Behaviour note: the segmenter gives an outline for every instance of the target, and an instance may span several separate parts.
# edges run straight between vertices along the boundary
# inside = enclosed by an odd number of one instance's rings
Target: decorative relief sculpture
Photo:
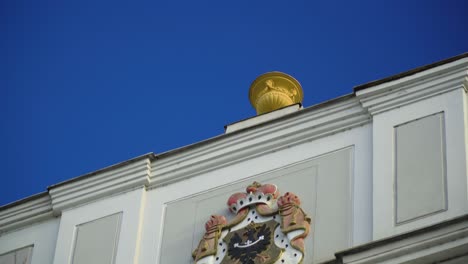
[[[277,187],[271,184],[262,184],[255,182],[246,188],[246,192],[235,193],[229,197],[227,204],[230,210],[235,216],[229,223],[224,216],[213,215],[205,226],[206,232],[199,244],[192,254],[196,264],[265,264],[288,263],[302,263],[304,255],[304,240],[309,233],[311,220],[304,212],[300,206],[300,199],[292,193],[288,192],[281,197]]]
[[[191,256],[197,261],[204,257],[216,254],[216,251],[219,238],[221,234],[222,228],[227,224],[227,220],[224,216],[212,215],[210,219],[206,222],[205,227],[206,232],[205,234],[199,243],[198,247],[194,251]]]
[[[291,246],[292,246],[304,253],[304,238],[309,234],[311,218],[307,216],[300,206],[301,203],[299,198],[294,194],[288,192],[278,200],[278,204],[281,218],[281,231],[287,235],[291,242]]]

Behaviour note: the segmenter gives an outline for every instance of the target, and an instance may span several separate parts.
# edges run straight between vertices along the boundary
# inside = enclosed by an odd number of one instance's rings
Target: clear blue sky
[[[44,191],[50,185],[150,152],[159,153],[222,134],[224,125],[256,115],[247,97],[250,83],[263,72],[278,70],[291,74],[302,83],[305,95],[304,106],[308,106],[352,92],[353,86],[391,75],[468,51],[468,4],[462,0],[418,1],[252,1],[117,1],[113,0],[47,1],[2,0],[0,4],[0,149],[1,205]]]

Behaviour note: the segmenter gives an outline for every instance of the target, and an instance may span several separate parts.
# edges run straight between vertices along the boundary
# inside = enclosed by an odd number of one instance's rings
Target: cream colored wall
[[[373,147],[374,155],[373,164],[374,200],[373,221],[374,225],[373,238],[375,240],[416,229],[468,213],[467,188],[466,177],[467,173],[465,151],[466,152],[463,97],[465,92],[461,88],[450,92],[413,103],[390,111],[375,115],[373,119]],[[403,209],[412,221],[405,222],[397,224],[396,212],[402,208],[396,207],[396,195],[399,190],[394,187],[396,179],[395,168],[395,156],[394,127],[398,125],[431,115],[444,112],[444,122],[445,144],[446,175],[439,175],[447,179],[439,179],[447,182],[447,186],[435,189],[423,184],[413,183],[415,193],[427,192],[427,197],[446,197],[447,206],[420,217],[418,212],[425,211],[419,208],[413,208],[413,212],[409,212],[409,208]],[[422,160],[425,158],[414,156],[414,160]],[[421,130],[421,137],[426,133],[432,132]],[[412,199],[410,195],[405,195],[406,199]],[[405,203],[405,200],[398,203]],[[421,207],[425,206],[422,202]]]
[[[394,189],[395,205],[395,221],[397,225],[401,224],[421,218],[447,210],[447,192],[446,161],[445,112],[439,112],[395,126],[393,131],[394,135],[394,177],[395,185]]]
[[[229,220],[234,217],[227,209],[226,202],[230,195],[236,192],[245,191],[245,187],[255,181],[276,184],[282,194],[286,192],[294,192],[302,200],[302,207],[312,218],[312,231],[307,240],[305,263],[322,261],[331,258],[336,251],[342,250],[351,246],[351,210],[352,200],[350,184],[352,180],[352,169],[353,146],[301,162],[297,164],[272,171],[268,171],[240,181],[199,193],[183,199],[168,203],[165,210],[163,235],[162,239],[160,263],[191,263],[191,255],[173,254],[177,251],[190,252],[196,247],[204,232],[204,224],[212,214],[225,215]]]
[[[29,246],[33,246],[33,251],[31,264],[36,264],[53,263],[54,256],[60,222],[60,218],[51,218],[51,219],[39,222],[5,234],[0,235],[0,255],[12,251]]]
[[[122,213],[117,213],[84,223],[75,226],[75,238],[72,256],[71,256],[73,264],[114,263],[116,256],[121,226]]]
[[[282,192],[298,192],[313,220],[313,231],[308,240],[308,255],[305,263],[309,263],[313,259],[315,263],[331,258],[335,251],[370,241],[372,233],[371,201],[371,167],[367,164],[371,156],[370,149],[371,129],[370,125],[365,125],[325,138],[291,147],[213,171],[179,182],[150,190],[147,194],[147,199],[141,245],[140,257],[141,263],[151,263],[155,260],[159,263],[191,263],[190,254],[204,231],[204,223],[212,213],[228,214],[225,206],[226,198],[233,192],[241,190],[254,180],[276,183]],[[314,243],[316,238],[320,236],[321,242]]]
[[[57,246],[55,250],[54,264],[66,264],[71,263],[75,247],[77,226],[82,225],[100,219],[114,215],[119,215],[120,221],[118,233],[117,250],[115,255],[115,259],[112,263],[119,264],[138,263],[138,242],[140,238],[141,222],[141,208],[145,202],[145,191],[142,187],[138,189],[108,197],[91,203],[69,209],[62,213],[57,241]],[[115,245],[103,245],[104,248]],[[97,232],[96,236],[105,235]],[[88,264],[98,264],[100,263],[92,262]],[[89,260],[94,258],[86,258]]]
[[[11,252],[0,255],[0,264],[31,264],[32,258],[33,245],[26,247],[12,251]]]
[[[356,92],[356,96],[348,96],[320,106],[308,108],[273,121],[241,131],[236,131],[221,137],[155,157],[149,154],[72,181],[50,187],[47,192],[0,211],[0,254],[34,244],[32,263],[69,264],[72,259],[77,226],[114,214],[122,215],[115,259],[116,264],[191,263],[190,254],[203,232],[204,221],[213,213],[227,214],[225,200],[232,192],[241,190],[254,180],[276,183],[281,192],[297,192],[304,202],[304,206],[313,219],[312,232],[308,240],[308,258],[314,263],[331,258],[335,251],[410,231],[468,213],[468,147],[468,100],[466,95],[468,79],[468,58]],[[438,113],[443,113],[443,136],[424,131],[424,125],[416,125],[406,136],[428,133],[427,138],[442,138],[445,174],[432,175],[434,179],[443,179],[445,185],[418,185],[409,173],[396,175],[395,127]],[[428,196],[445,197],[446,207],[439,207],[427,214],[421,214],[423,208],[412,209],[401,206],[412,198],[409,188],[395,188],[396,179],[400,176],[418,192]],[[399,210],[409,216],[403,221],[397,221],[396,214]],[[429,159],[415,157],[422,165]],[[424,174],[418,174],[419,179],[424,179]],[[418,171],[416,166],[409,171]]]

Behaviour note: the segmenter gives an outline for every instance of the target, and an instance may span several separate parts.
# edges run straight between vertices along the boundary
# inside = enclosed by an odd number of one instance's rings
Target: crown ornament
[[[298,264],[303,262],[305,251],[305,241],[310,229],[311,218],[301,209],[301,202],[297,195],[288,191],[281,196],[276,184],[261,184],[253,181],[243,192],[232,193],[227,202],[227,206],[234,217],[228,221],[223,215],[212,215],[205,225],[205,232],[198,245],[192,253],[195,264],[236,264],[241,263],[264,264],[272,264],[285,263]]]

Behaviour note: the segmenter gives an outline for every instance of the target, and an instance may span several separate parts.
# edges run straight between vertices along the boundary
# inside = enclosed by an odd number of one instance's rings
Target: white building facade
[[[468,53],[355,88],[352,94],[306,108],[296,104],[226,126],[226,134],[161,154],[150,153],[74,179],[48,187],[46,192],[0,207],[0,264],[30,263],[35,264],[81,264],[85,263],[148,264],[194,263],[192,255],[204,233],[204,224],[213,213],[232,217],[225,203],[232,193],[242,191],[254,181],[275,184],[281,193],[294,192],[302,199],[302,208],[312,219],[310,232],[305,241],[305,256],[302,263],[468,263]]]

